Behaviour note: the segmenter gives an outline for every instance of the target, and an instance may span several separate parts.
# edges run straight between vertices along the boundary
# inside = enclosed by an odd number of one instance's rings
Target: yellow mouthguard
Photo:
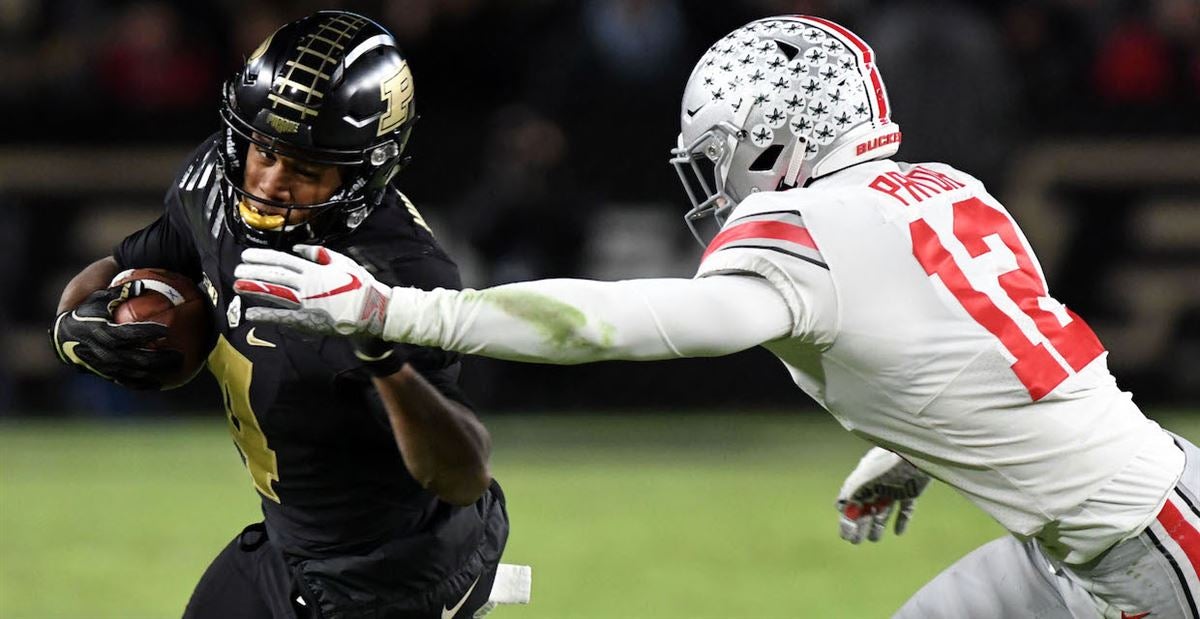
[[[244,198],[239,203],[238,207],[240,216],[247,224],[253,228],[261,230],[275,230],[283,227],[285,222],[285,217],[282,215],[274,215],[261,212],[250,206]]]

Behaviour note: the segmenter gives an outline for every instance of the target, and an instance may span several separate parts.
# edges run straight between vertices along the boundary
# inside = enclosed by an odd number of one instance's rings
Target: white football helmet
[[[697,239],[705,243],[696,223],[713,214],[719,225],[738,202],[754,192],[804,186],[808,181],[861,162],[888,157],[898,150],[901,134],[898,126],[890,121],[887,93],[874,61],[873,51],[863,40],[842,26],[821,18],[798,15],[760,19],[732,32],[712,46],[694,67],[684,92],[681,113],[681,132],[671,158],[693,206],[684,218]]]

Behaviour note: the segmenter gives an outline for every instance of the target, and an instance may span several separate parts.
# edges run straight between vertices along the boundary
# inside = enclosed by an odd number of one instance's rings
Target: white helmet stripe
[[[889,123],[889,113],[887,97],[877,69],[873,61],[872,50],[861,38],[838,24],[819,17],[804,15],[795,15],[796,19],[806,22],[836,37],[853,50],[858,61],[869,70],[869,75],[874,95],[874,106],[877,119],[880,125]]]

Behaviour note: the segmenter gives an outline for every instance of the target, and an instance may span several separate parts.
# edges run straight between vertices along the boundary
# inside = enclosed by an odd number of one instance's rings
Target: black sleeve
[[[200,257],[192,237],[181,215],[175,214],[180,211],[179,196],[173,185],[165,200],[166,207],[162,215],[149,225],[127,236],[114,250],[113,255],[122,270],[132,268],[160,268],[176,272],[198,281],[202,276],[202,267]]]

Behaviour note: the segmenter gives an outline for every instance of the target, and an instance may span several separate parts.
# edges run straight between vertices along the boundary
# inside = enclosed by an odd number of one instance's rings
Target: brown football
[[[168,334],[152,346],[179,351],[183,356],[182,366],[174,371],[165,371],[157,376],[165,390],[178,387],[190,381],[203,366],[212,343],[212,327],[207,300],[195,282],[183,275],[166,270],[145,268],[128,270],[117,275],[111,285],[117,285],[139,280],[143,282],[142,293],[121,303],[113,311],[114,321],[119,324],[131,322],[154,322],[167,326]]]

